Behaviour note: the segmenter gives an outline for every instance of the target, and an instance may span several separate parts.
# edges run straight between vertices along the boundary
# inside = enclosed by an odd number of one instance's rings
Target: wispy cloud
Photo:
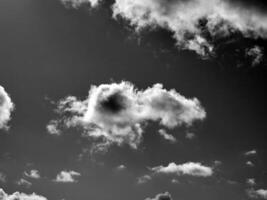
[[[56,125],[53,129],[58,130],[58,126],[69,127],[81,127],[83,130],[83,136],[103,140],[99,147],[103,148],[112,144],[122,145],[127,144],[136,149],[142,140],[144,125],[150,121],[158,122],[163,126],[170,129],[183,125],[190,126],[194,122],[198,120],[202,120],[206,117],[206,113],[204,109],[197,98],[188,99],[183,96],[174,90],[167,90],[163,88],[162,84],[156,84],[144,90],[137,90],[134,85],[128,82],[123,82],[119,83],[105,84],[97,86],[92,86],[89,92],[88,98],[84,100],[79,100],[76,97],[70,96],[62,100],[58,104],[57,112],[62,117],[57,120],[51,120],[50,126]]]
[[[34,170],[30,170],[29,172],[24,172],[25,176],[29,177],[30,178],[37,179],[41,178],[40,174],[38,170],[32,169]]]

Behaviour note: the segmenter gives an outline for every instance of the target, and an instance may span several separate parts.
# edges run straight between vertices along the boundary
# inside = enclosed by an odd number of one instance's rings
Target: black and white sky
[[[227,200],[242,200],[267,199],[267,60],[267,5],[265,1],[253,0],[0,0],[0,200]]]

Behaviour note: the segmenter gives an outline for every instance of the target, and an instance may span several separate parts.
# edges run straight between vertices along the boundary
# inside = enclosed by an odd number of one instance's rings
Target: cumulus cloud
[[[152,180],[152,177],[149,175],[144,175],[142,176],[141,176],[137,178],[137,182],[138,184],[142,184],[146,183],[151,180]]]
[[[30,178],[37,179],[41,178],[40,174],[38,170],[32,169],[34,170],[30,170],[29,172],[24,172],[25,176],[29,177]]]
[[[174,90],[167,90],[163,88],[162,84],[156,84],[144,90],[137,90],[134,85],[128,82],[122,82],[120,83],[104,84],[97,86],[92,86],[89,92],[88,98],[84,100],[79,100],[75,97],[71,96],[59,101],[57,111],[61,117],[59,120],[54,120],[48,125],[56,125],[53,129],[58,130],[60,126],[71,127],[81,127],[84,131],[82,136],[103,140],[102,149],[105,145],[116,144],[118,145],[127,144],[133,148],[137,148],[141,141],[144,130],[144,126],[149,122],[159,122],[160,125],[170,129],[183,125],[190,126],[194,122],[198,120],[202,120],[206,117],[206,113],[204,109],[197,98],[188,99],[183,96]]]
[[[0,199],[3,200],[47,200],[47,198],[36,194],[35,193],[31,194],[28,194],[17,192],[14,193],[9,195],[10,194],[7,194],[1,187],[0,190]]]
[[[165,129],[161,129],[158,131],[161,136],[166,140],[172,143],[176,143],[177,141],[177,139],[172,135],[168,133],[167,133]]]
[[[72,183],[77,182],[76,178],[80,176],[81,176],[81,174],[77,172],[73,171],[61,171],[56,177],[55,181],[54,179],[55,182],[68,183]]]
[[[10,97],[3,87],[1,85],[0,88],[0,129],[8,129],[8,127],[7,123],[10,121],[11,117],[11,113],[14,109],[14,105]]]
[[[247,189],[247,193],[250,198],[259,199],[267,199],[267,190],[263,189],[259,189],[257,190],[253,189],[249,189],[248,191]]]
[[[163,193],[158,194],[153,198],[147,198],[144,200],[172,200],[171,194],[168,192]]]
[[[88,4],[93,7],[97,6],[99,4],[99,0],[61,0],[61,1],[65,6],[70,7],[77,8],[82,5],[86,4],[86,5]]]
[[[210,167],[202,165],[201,163],[188,162],[180,165],[175,164],[177,163],[170,163],[166,166],[159,166],[151,168],[151,170],[157,174],[174,174],[179,176],[184,175],[194,176],[199,177],[208,177],[213,175],[213,169]]]
[[[33,184],[29,181],[23,178],[22,178],[17,181],[16,182],[17,185],[22,186],[26,188],[30,188],[32,185]]]
[[[151,29],[162,28],[172,32],[178,47],[194,51],[200,55],[204,56],[213,54],[216,48],[216,44],[220,43],[223,39],[227,39],[234,34],[239,34],[246,38],[254,38],[252,39],[262,38],[266,39],[267,25],[267,15],[254,8],[239,4],[226,0],[187,0],[189,1],[179,0],[164,1],[158,0],[115,0],[112,6],[113,15],[114,19],[119,17],[127,21],[138,31],[149,28]],[[76,7],[85,2],[90,3],[93,7],[98,5],[101,0],[67,0],[67,2],[71,2]]]

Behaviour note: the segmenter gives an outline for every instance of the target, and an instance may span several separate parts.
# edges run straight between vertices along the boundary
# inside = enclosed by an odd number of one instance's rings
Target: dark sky
[[[0,171],[6,175],[6,182],[0,185],[7,193],[11,194],[16,191],[41,194],[51,200],[131,200],[144,199],[166,191],[170,192],[174,200],[240,200],[249,199],[245,192],[248,187],[245,182],[249,178],[255,178],[259,188],[267,189],[267,153],[266,142],[267,98],[266,67],[264,63],[253,68],[246,59],[241,65],[232,54],[227,54],[228,48],[231,53],[233,46],[222,49],[225,55],[219,55],[215,58],[204,59],[192,52],[177,49],[170,33],[164,30],[158,30],[138,36],[121,21],[117,21],[111,18],[112,12],[106,4],[89,12],[87,8],[67,9],[57,0],[0,0],[0,83],[10,95],[16,107],[13,113],[9,131],[0,130]],[[145,130],[144,140],[136,151],[126,146],[120,147],[112,146],[106,154],[91,155],[85,152],[82,158],[78,160],[78,155],[85,149],[90,146],[90,142],[80,137],[77,130],[70,130],[67,134],[57,137],[48,134],[46,128],[49,121],[55,117],[53,110],[56,106],[51,103],[71,94],[82,99],[86,98],[91,85],[99,85],[104,83],[119,82],[123,80],[135,83],[137,88],[144,89],[156,83],[162,83],[167,90],[173,88],[186,97],[198,97],[207,113],[207,119],[188,128],[182,127],[169,131],[179,140],[175,145],[163,140],[157,133],[159,125],[155,123],[148,125]],[[207,178],[177,177],[179,184],[171,183],[172,176],[157,176],[145,184],[136,184],[136,178],[150,172],[146,168],[171,163],[200,162],[212,166],[215,160],[222,161],[213,176]],[[56,183],[52,181],[61,170],[73,170],[81,173],[77,183]],[[23,177],[23,172],[36,169],[42,174],[40,179],[25,178],[33,184],[30,188],[20,186],[15,182]],[[257,155],[248,158],[242,154],[253,149],[257,150]],[[184,137],[187,132],[196,133],[196,138],[190,141]],[[127,168],[123,171],[116,171],[115,168],[122,164]],[[252,168],[245,164],[249,159],[256,165]],[[256,40],[257,44],[266,45],[265,40]],[[248,40],[241,40],[237,45],[242,45]]]

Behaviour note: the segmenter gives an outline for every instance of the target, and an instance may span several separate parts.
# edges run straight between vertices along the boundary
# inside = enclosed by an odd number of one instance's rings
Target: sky
[[[267,138],[266,134],[267,106],[267,63],[266,59],[267,35],[267,24],[266,5],[264,1],[213,0],[209,1],[201,0],[53,0],[1,0],[0,5],[0,192],[0,200],[195,200],[236,200],[267,199]]]

